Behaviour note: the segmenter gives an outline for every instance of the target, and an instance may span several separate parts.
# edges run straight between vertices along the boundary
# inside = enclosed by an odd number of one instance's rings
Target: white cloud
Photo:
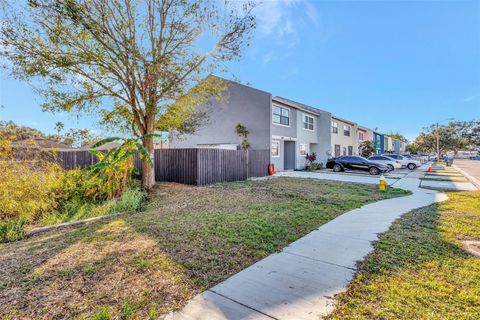
[[[271,52],[267,52],[269,53],[264,54],[261,59],[263,64],[267,64],[271,61],[275,59],[275,55]]]
[[[257,26],[261,36],[267,37],[280,46],[293,47],[299,43],[300,39],[297,31],[298,23],[304,23],[308,21],[316,27],[319,25],[319,20],[317,10],[313,4],[306,0],[269,0],[258,4],[256,8]],[[308,19],[304,19],[305,14]]]
[[[303,3],[305,7],[305,11],[311,22],[317,27],[318,27],[320,23],[319,16],[317,10],[314,5],[310,2],[308,1],[304,1]]]
[[[480,93],[479,93],[472,95],[464,98],[463,101],[466,102],[470,102],[478,99],[479,97],[480,99]]]

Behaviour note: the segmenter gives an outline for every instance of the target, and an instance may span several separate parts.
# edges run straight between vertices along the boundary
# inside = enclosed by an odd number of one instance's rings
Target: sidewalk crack
[[[245,304],[235,300],[229,297],[212,290],[214,288],[206,290],[215,294],[231,301],[244,307],[254,311],[267,317],[274,320],[281,320],[277,318],[276,318],[261,311],[249,306]]]
[[[354,271],[357,269],[349,267],[334,263],[319,259],[317,259],[302,255],[286,251],[283,251],[283,253],[285,253],[296,256],[300,257],[314,261],[320,262],[331,265],[335,266],[340,267]]]

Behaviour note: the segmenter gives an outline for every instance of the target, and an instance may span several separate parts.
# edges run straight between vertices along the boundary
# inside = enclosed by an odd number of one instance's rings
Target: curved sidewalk
[[[407,177],[395,182],[395,187],[411,190],[413,194],[409,196],[379,201],[348,212],[327,223],[291,244],[280,252],[269,256],[236,274],[225,281],[198,295],[193,299],[180,311],[166,315],[163,319],[206,319],[210,320],[223,319],[318,319],[332,311],[335,294],[342,292],[353,278],[357,261],[361,260],[374,249],[370,243],[377,239],[377,234],[387,231],[393,221],[405,213],[417,208],[448,199],[444,193],[419,188],[419,179]],[[288,176],[305,177],[334,180],[330,174],[295,172],[289,172]],[[343,176],[335,176],[342,181],[370,183],[377,183],[370,177],[353,177],[349,181]]]

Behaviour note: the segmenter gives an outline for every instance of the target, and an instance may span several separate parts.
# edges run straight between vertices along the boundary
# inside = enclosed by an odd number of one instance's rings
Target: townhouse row
[[[301,169],[306,165],[305,156],[309,153],[316,152],[318,162],[326,163],[328,158],[343,155],[358,155],[360,143],[367,140],[373,141],[376,148],[377,153],[392,152],[400,153],[404,152],[404,144],[385,135],[351,121],[337,117],[329,112],[278,96],[274,96],[270,93],[225,79],[227,86],[224,101],[213,100],[196,108],[208,116],[208,121],[193,134],[181,137],[172,136],[169,142],[170,148],[206,148],[239,149],[241,139],[234,130],[238,123],[245,126],[249,132],[248,138],[250,149],[257,150],[270,149],[271,161],[278,171],[297,169]]]

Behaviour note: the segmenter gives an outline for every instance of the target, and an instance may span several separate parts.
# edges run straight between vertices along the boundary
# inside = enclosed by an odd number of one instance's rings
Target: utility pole
[[[437,158],[437,162],[440,161],[440,139],[439,126],[439,122],[437,122],[436,125],[436,142]]]

